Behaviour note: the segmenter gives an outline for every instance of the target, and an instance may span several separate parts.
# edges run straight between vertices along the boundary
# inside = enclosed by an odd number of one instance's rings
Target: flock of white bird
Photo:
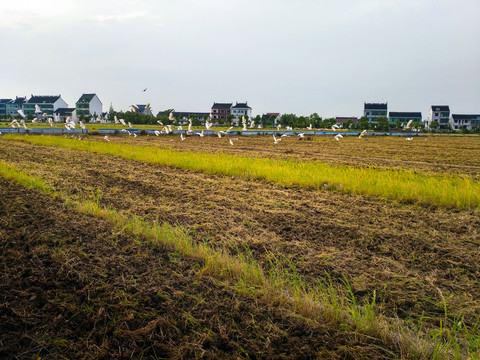
[[[19,123],[15,118],[9,125],[14,128],[18,127],[19,128],[23,127],[26,130],[30,129],[26,125],[25,120],[26,116],[22,110],[17,110],[22,117]],[[158,124],[163,127],[160,131],[155,129],[154,133],[157,137],[163,134],[168,134],[173,132],[172,125],[164,125],[161,121],[157,121]],[[188,128],[186,132],[186,136],[193,135],[197,135],[200,137],[204,137],[204,129],[199,134],[192,131],[192,119],[189,119]],[[67,130],[75,129],[77,124],[68,116],[64,124],[64,125]],[[124,119],[118,119],[115,114],[114,119],[115,124],[119,124],[132,128],[132,124],[130,122],[126,123]],[[273,138],[274,144],[278,144],[284,137],[290,137],[291,134],[286,133],[277,138],[273,133]],[[211,117],[205,121],[206,130],[208,131],[212,129],[213,123]],[[217,131],[217,136],[220,138],[227,135],[228,132],[234,128],[232,126],[225,131]],[[52,118],[43,112],[42,117],[47,119],[48,123],[52,128],[54,123]],[[247,121],[243,115],[242,118],[242,131],[247,131]],[[121,132],[125,132],[130,136],[137,137],[136,133],[127,129],[121,129]],[[411,129],[411,127],[413,120],[409,120],[407,124],[403,126],[403,129]],[[333,137],[337,141],[343,138],[342,134],[339,133]],[[41,114],[40,107],[35,104],[35,114]],[[305,132],[296,134],[301,141],[305,136]],[[230,138],[229,141],[230,145],[234,146],[234,141],[238,140],[238,138]],[[363,138],[366,134],[368,130],[363,130],[358,137]],[[336,124],[331,127],[332,131],[337,131],[340,127]],[[252,119],[249,124],[249,128],[255,128],[255,123]],[[86,130],[86,127],[82,121],[79,121],[79,127]],[[169,115],[169,120],[174,121],[175,118],[172,112]],[[179,135],[182,142],[187,138],[182,134]],[[38,121],[38,117],[34,117],[32,121],[33,124]],[[310,123],[306,130],[310,130],[314,129]],[[106,141],[110,141],[109,137],[105,134],[104,139]],[[280,124],[276,126],[277,130],[280,130],[282,126]],[[177,126],[177,130],[183,130],[183,126]],[[412,141],[413,137],[407,137],[406,141]],[[293,130],[292,127],[286,126],[286,130]],[[57,116],[54,121],[58,122],[61,120]],[[257,128],[262,128],[262,125],[258,125]]]

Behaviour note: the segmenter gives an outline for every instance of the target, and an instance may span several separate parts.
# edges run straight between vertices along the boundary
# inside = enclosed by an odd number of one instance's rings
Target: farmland
[[[480,304],[480,214],[477,200],[480,169],[480,137],[419,137],[410,142],[389,137],[347,138],[337,143],[331,137],[299,139],[287,138],[275,146],[269,137],[239,138],[232,147],[227,139],[191,137],[184,141],[172,136],[111,137],[110,144],[95,136],[87,139],[23,136],[7,136],[0,139],[0,161],[4,170],[2,184],[2,294],[2,321],[9,334],[3,333],[0,354],[29,358],[38,355],[54,357],[62,351],[71,357],[86,357],[88,352],[97,357],[190,357],[353,358],[430,358],[440,356],[464,358],[478,356]],[[319,186],[255,173],[246,174],[247,164],[236,173],[227,173],[210,166],[199,168],[197,160],[187,166],[156,160],[145,155],[166,150],[169,159],[185,156],[204,161],[261,164],[284,171],[292,164],[303,164],[305,170],[325,166],[355,174],[406,174],[415,181],[436,184],[429,192],[434,195],[452,189],[452,196],[468,187],[473,190],[464,194],[465,201],[437,201],[437,195],[419,201],[388,194],[389,182],[368,194],[356,187],[346,191],[347,180],[322,180]],[[162,242],[150,229],[159,229],[171,235]],[[181,238],[185,245],[173,247],[171,238]],[[307,306],[312,298],[324,307]],[[362,325],[358,320],[357,306],[362,307]],[[112,153],[116,145],[129,151]]]

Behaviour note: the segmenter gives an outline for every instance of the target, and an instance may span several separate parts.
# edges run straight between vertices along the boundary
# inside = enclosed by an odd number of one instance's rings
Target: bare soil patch
[[[199,275],[197,271],[200,266],[196,261],[185,259],[160,247],[146,245],[114,229],[106,222],[72,211],[60,201],[0,179],[0,295],[0,357],[24,359],[161,358],[199,358],[222,359],[245,358],[306,359],[313,358],[338,359],[384,359],[397,358],[395,354],[383,349],[380,343],[295,317],[282,310],[263,307],[251,299],[242,297],[225,284]]]

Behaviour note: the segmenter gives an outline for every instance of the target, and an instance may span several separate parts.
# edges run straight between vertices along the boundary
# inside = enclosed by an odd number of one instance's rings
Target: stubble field
[[[71,357],[220,358],[239,357],[262,358],[430,358],[439,355],[424,344],[424,352],[404,348],[409,340],[399,340],[353,326],[348,320],[326,321],[263,295],[261,286],[239,285],[235,277],[204,270],[207,260],[167,248],[98,216],[83,213],[70,204],[85,201],[140,219],[147,226],[166,224],[185,233],[194,244],[205,244],[228,255],[257,265],[266,275],[282,268],[291,282],[299,281],[302,292],[321,284],[335,290],[344,307],[354,308],[373,304],[374,314],[396,325],[408,330],[427,344],[444,344],[444,357],[475,358],[479,348],[480,286],[480,219],[478,205],[462,207],[415,203],[380,196],[338,191],[338,186],[321,188],[282,185],[273,181],[184,169],[62,146],[45,146],[31,136],[0,139],[0,162],[41,181],[56,195],[24,187],[13,180],[1,180],[1,214],[2,296],[0,310],[2,326],[0,353],[8,357],[31,358],[37,355],[48,358]],[[480,177],[480,138],[449,138],[419,137],[408,143],[404,138],[370,137],[365,139],[345,138],[339,143],[328,137],[307,139],[285,138],[276,146],[270,137],[239,138],[232,147],[226,138],[192,136],[183,141],[175,136],[111,137],[108,144],[99,137],[58,139],[65,143],[104,142],[106,146],[121,144],[191,153],[224,154],[253,158],[325,164],[363,169],[406,171],[428,176],[455,176],[477,184]]]

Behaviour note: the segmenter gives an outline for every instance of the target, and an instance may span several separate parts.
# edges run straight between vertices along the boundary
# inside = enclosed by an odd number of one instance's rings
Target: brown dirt
[[[317,358],[328,359],[391,359],[399,356],[382,349],[380,343],[295,317],[282,310],[263,307],[248,298],[244,298],[224,284],[198,274],[200,264],[195,261],[182,258],[159,247],[143,245],[136,239],[117,231],[104,221],[74,212],[58,200],[0,179],[0,255],[2,259],[0,273],[0,358],[33,359],[99,359],[192,358],[225,359],[242,358],[305,359]]]
[[[428,318],[425,323],[438,324],[444,317],[443,298],[448,300],[448,313],[452,315],[463,313],[468,324],[480,315],[480,287],[478,280],[480,273],[480,219],[478,212],[435,209],[401,205],[352,195],[284,188],[258,181],[247,181],[231,177],[215,176],[139,163],[103,155],[10,142],[0,142],[0,158],[44,179],[54,187],[69,192],[72,196],[87,197],[99,189],[101,204],[143,215],[147,221],[157,220],[180,225],[187,229],[195,239],[219,246],[249,246],[258,261],[265,264],[265,252],[287,256],[308,280],[314,282],[327,273],[335,279],[348,278],[358,298],[371,296],[376,290],[379,310],[386,314],[416,321],[423,311]]]

